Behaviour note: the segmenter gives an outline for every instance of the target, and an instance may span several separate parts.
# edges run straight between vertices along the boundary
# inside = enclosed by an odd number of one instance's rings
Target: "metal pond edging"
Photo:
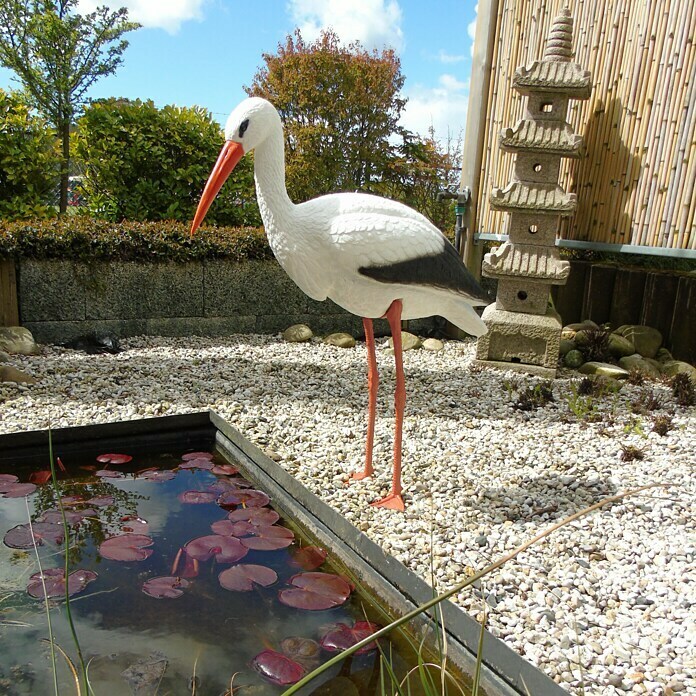
[[[326,545],[343,565],[355,572],[363,584],[399,616],[432,599],[432,588],[379,546],[267,456],[216,413],[211,410],[209,418],[217,430],[216,444],[229,457],[240,462],[248,475],[269,494],[272,500],[290,519],[294,519],[322,544]],[[483,664],[481,684],[488,696],[567,696],[567,692],[502,641],[485,630],[483,645]],[[451,601],[444,601],[441,605],[448,642],[449,657],[465,674],[474,674],[481,625]]]

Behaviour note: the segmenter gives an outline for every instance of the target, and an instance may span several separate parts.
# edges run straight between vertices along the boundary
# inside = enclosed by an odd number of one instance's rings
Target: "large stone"
[[[569,324],[563,327],[563,332],[573,333],[573,335],[579,331],[584,330],[596,330],[600,328],[594,321],[587,319],[581,322]]]
[[[423,349],[434,352],[440,351],[444,349],[444,343],[438,339],[434,338],[426,338],[422,343]]]
[[[10,357],[8,353],[1,351],[0,352],[0,363],[5,363],[10,361]]]
[[[10,365],[0,366],[0,382],[11,382],[29,384],[34,384],[38,381],[29,374],[25,373]]]
[[[422,343],[419,337],[413,334],[408,332],[402,331],[401,335],[402,341],[402,350],[405,351],[416,349],[422,348]],[[393,348],[393,339],[389,338],[389,344],[390,348]]]
[[[295,343],[307,342],[313,337],[313,333],[309,326],[305,324],[296,324],[287,328],[283,333],[284,340],[288,342]]]
[[[662,372],[650,362],[649,359],[643,358],[638,352],[631,355],[619,358],[619,365],[627,371],[636,370],[647,376],[654,378],[659,378]]]
[[[563,364],[567,367],[573,369],[577,369],[583,364],[584,360],[584,356],[580,351],[576,349],[572,349],[566,353],[563,359]]]
[[[655,358],[659,363],[663,363],[673,361],[674,359],[671,352],[667,349],[663,347],[659,349],[655,357]]]
[[[29,355],[38,354],[40,351],[39,347],[35,342],[33,337],[30,331],[23,327],[17,326],[13,327],[0,327],[0,349],[9,353]]]
[[[679,373],[687,374],[696,384],[696,368],[688,363],[681,361],[673,360],[663,363],[662,364],[662,368],[663,374],[671,377]]]
[[[618,359],[624,357],[633,355],[636,351],[635,347],[632,341],[616,333],[611,333],[608,338],[609,343],[608,345],[608,349],[611,355]]]
[[[636,352],[644,357],[655,358],[662,344],[663,339],[662,335],[658,330],[651,327],[640,325],[624,325],[616,329],[614,333],[624,337],[633,343]]]
[[[338,333],[333,333],[325,337],[323,342],[328,345],[344,348],[353,348],[356,344],[355,338],[350,334],[343,332],[336,332]]]
[[[579,369],[580,374],[595,375],[619,379],[624,379],[628,377],[628,371],[622,368],[612,364],[595,361],[591,361],[583,364]]]
[[[576,349],[575,348],[575,344],[573,340],[565,338],[561,338],[559,345],[559,356],[563,357],[572,350]]]

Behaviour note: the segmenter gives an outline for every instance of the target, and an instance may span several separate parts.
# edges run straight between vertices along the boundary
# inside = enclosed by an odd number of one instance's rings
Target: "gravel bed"
[[[665,384],[623,385],[620,391],[593,399],[592,419],[587,419],[589,401],[574,396],[579,377],[563,370],[553,385],[553,402],[528,412],[513,407],[521,391],[542,381],[515,373],[471,368],[475,342],[446,342],[443,352],[411,351],[405,354],[407,397],[403,452],[406,513],[371,508],[367,503],[386,493],[390,482],[393,421],[393,360],[383,340],[378,353],[381,377],[375,444],[375,478],[348,484],[348,473],[362,467],[366,414],[366,357],[364,344],[347,350],[318,343],[289,344],[276,337],[249,335],[220,339],[139,337],[122,341],[123,352],[116,355],[90,355],[49,345],[39,356],[13,356],[14,365],[40,379],[37,385],[0,384],[0,431],[7,432],[176,414],[212,408],[364,532],[429,582],[432,557],[437,588],[442,591],[566,516],[613,494],[653,482],[675,484],[606,507],[560,530],[490,576],[477,589],[463,592],[456,601],[478,618],[486,607],[489,629],[574,694],[696,694],[696,539],[695,524],[696,408],[678,407]],[[648,388],[660,398],[662,406],[652,413],[634,414],[629,406]],[[663,436],[652,431],[652,417],[673,411],[673,429]],[[623,446],[640,448],[643,460],[622,461]]]

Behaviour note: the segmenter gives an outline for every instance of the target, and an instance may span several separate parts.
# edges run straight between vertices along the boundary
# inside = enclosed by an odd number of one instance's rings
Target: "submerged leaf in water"
[[[195,504],[214,503],[217,499],[217,493],[206,491],[188,490],[190,491],[185,491],[179,494],[178,498],[180,502],[190,504]]]
[[[379,630],[380,626],[370,622],[364,621],[356,621],[352,627],[342,623],[338,623],[325,634],[321,641],[321,647],[330,652],[341,652],[351,647]],[[372,641],[362,648],[357,651],[356,654],[364,654],[376,649],[377,645],[376,641]]]
[[[27,586],[27,591],[30,596],[39,599],[61,597],[65,596],[66,591],[64,569],[60,568],[51,568],[32,575]],[[87,585],[98,577],[96,573],[89,570],[79,569],[69,574],[67,583],[69,596],[73,596],[84,590]],[[46,594],[43,593],[45,584]]]
[[[151,537],[141,534],[133,534],[127,533],[106,539],[99,547],[99,551],[103,558],[118,561],[134,561],[145,560],[153,553],[153,549],[145,548],[150,546],[154,543]]]
[[[283,686],[293,684],[303,677],[305,673],[305,669],[298,663],[290,659],[286,656],[273,650],[267,649],[255,656],[252,661],[252,666],[261,676],[275,684]]]
[[[270,568],[263,566],[252,564],[239,564],[225,570],[220,573],[218,577],[222,587],[228,590],[235,591],[249,591],[253,589],[255,584],[266,587],[276,582],[278,577],[276,572]]]
[[[262,507],[266,505],[270,502],[269,496],[262,492],[254,489],[238,490],[233,489],[221,494],[217,500],[218,505],[224,509],[228,509],[239,506],[252,507]]]
[[[288,582],[294,588],[279,591],[279,599],[282,603],[295,608],[311,610],[322,610],[332,608],[343,604],[351,594],[351,587],[344,579],[336,575],[318,572],[299,573],[291,577]]]
[[[326,550],[316,546],[307,546],[294,550],[291,563],[296,566],[308,571],[314,570],[322,565],[325,561],[328,555]]]
[[[64,532],[62,524],[56,524],[45,522],[36,522],[32,525],[26,524],[18,525],[9,530],[5,535],[4,540],[5,545],[11,548],[22,549],[28,549],[33,547],[34,542],[38,545],[42,545],[46,542],[58,545],[62,544],[64,540]]]
[[[99,470],[95,472],[95,476],[102,478],[110,478],[117,479],[124,478],[124,474],[120,472],[106,469],[102,469],[104,470]]]
[[[168,665],[168,661],[165,655],[159,652],[154,652],[147,659],[141,660],[131,665],[120,674],[129,685],[133,696],[155,696],[159,690],[159,685],[163,677]]]
[[[160,482],[169,480],[174,479],[176,475],[175,472],[167,470],[149,470],[142,473],[138,476],[138,479],[143,479],[151,481]]]
[[[124,454],[112,453],[105,453],[107,454],[102,454],[96,457],[96,461],[100,463],[105,463],[117,465],[125,464],[130,462],[133,458],[132,456]]]
[[[184,550],[190,557],[200,561],[206,561],[215,556],[216,561],[222,563],[234,563],[244,557],[248,551],[240,542],[240,540],[234,537],[217,535],[208,535],[191,540],[185,545]]]
[[[294,533],[285,527],[271,526],[254,527],[253,536],[241,539],[241,543],[249,549],[258,550],[275,550],[288,547],[294,540]]]
[[[151,579],[145,582],[142,587],[142,591],[146,594],[155,598],[177,598],[183,594],[183,590],[189,586],[189,581],[178,576],[159,576]]]
[[[52,475],[50,470],[44,470],[40,471],[32,472],[29,477],[29,481],[34,484],[38,485],[42,485],[52,479]]]
[[[287,656],[299,662],[305,666],[319,656],[320,650],[320,645],[314,640],[308,638],[297,636],[292,636],[282,640],[280,645],[283,653]]]

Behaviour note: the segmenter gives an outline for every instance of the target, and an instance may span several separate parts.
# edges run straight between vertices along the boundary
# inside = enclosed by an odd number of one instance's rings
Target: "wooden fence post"
[[[8,260],[0,260],[0,326],[15,326],[19,325],[18,299],[17,292],[15,262],[13,258]]]

